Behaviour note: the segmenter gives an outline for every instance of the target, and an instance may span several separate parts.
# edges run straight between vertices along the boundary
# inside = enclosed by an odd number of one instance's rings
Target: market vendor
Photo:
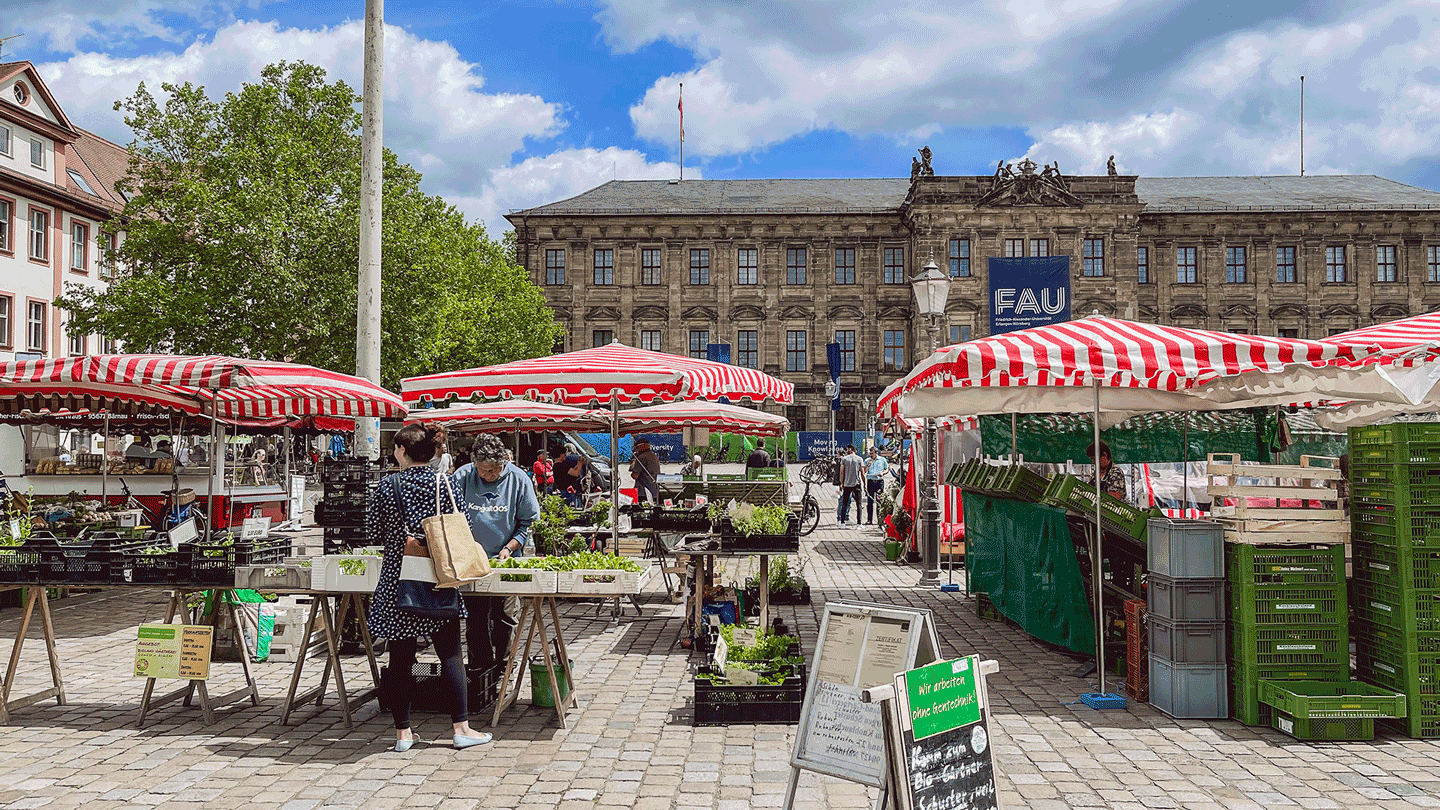
[[[1100,477],[1102,491],[1122,501],[1127,501],[1128,488],[1124,474],[1112,461],[1111,451],[1107,443],[1101,441],[1099,445],[1098,473]],[[1087,456],[1093,460],[1095,459],[1095,447],[1093,443],[1086,451]],[[1087,482],[1093,486],[1096,478],[1092,476]]]
[[[124,455],[127,463],[139,462],[147,467],[153,467],[153,461],[154,455],[150,448],[148,436],[136,435],[130,445],[125,448]]]
[[[540,516],[539,504],[529,475],[507,459],[506,447],[492,434],[479,434],[471,450],[472,461],[456,471],[453,478],[457,499],[465,514],[475,540],[491,558],[501,560],[520,554],[529,538],[530,525]],[[497,668],[508,659],[513,632],[518,624],[518,597],[466,593],[463,597],[466,607],[467,667],[472,683],[481,682],[480,674]],[[478,695],[477,711],[495,695]],[[498,687],[500,678],[488,679]]]

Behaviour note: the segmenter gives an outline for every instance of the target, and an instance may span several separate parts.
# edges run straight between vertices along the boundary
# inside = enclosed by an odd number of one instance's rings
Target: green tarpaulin
[[[1148,414],[1134,417],[1101,433],[1116,463],[1158,463],[1205,460],[1208,453],[1239,453],[1242,460],[1260,461],[1258,442],[1267,415],[1273,422],[1273,416],[1262,410],[1247,409],[1235,411]],[[1062,464],[1067,461],[1089,462],[1085,452],[1094,438],[1091,416],[1078,414],[1024,414],[1016,418],[1017,449],[1027,462]],[[982,452],[989,456],[1008,456],[1011,451],[1011,418],[1005,415],[981,417]]]
[[[970,593],[986,593],[999,612],[1037,638],[1077,652],[1093,654],[1095,646],[1093,615],[1081,575],[1065,513],[1063,509],[966,492],[964,498],[967,578]]]

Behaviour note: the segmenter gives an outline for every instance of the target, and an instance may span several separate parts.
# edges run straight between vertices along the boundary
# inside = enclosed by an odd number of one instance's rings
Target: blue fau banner
[[[836,411],[840,410],[840,379],[842,367],[841,345],[836,342],[826,343],[827,364],[828,372],[831,380],[835,385],[835,396],[831,399],[830,406],[831,410]]]
[[[988,258],[988,269],[990,296],[990,335],[1002,334],[1032,327],[1070,321],[1071,305],[1070,262],[1068,256],[1021,258]]]

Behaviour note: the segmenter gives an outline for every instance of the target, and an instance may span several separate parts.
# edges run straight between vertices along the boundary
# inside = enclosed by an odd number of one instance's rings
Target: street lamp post
[[[940,513],[937,492],[936,466],[937,454],[934,418],[926,418],[924,425],[924,475],[922,488],[924,527],[922,557],[924,568],[919,585],[936,585],[940,582],[939,561],[939,533]],[[950,277],[938,268],[932,258],[911,281],[919,313],[927,319],[927,330],[930,354],[934,353],[938,346],[935,328],[937,318],[944,313],[950,284]]]

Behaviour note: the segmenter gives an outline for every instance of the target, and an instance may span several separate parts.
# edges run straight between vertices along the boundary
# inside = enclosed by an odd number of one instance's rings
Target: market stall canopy
[[[581,404],[596,402],[643,403],[728,398],[735,400],[793,402],[793,385],[754,369],[635,348],[615,342],[605,346],[479,368],[408,378],[402,381],[402,395],[406,403],[436,402],[477,397],[484,399],[519,398]]]
[[[993,336],[939,349],[883,394],[876,410],[915,418],[1006,413],[1070,413],[1096,410],[1095,386],[1103,390],[1103,411],[1112,415],[1112,424],[1136,413],[1239,408],[1293,402],[1298,392],[1310,392],[1316,377],[1331,380],[1363,375],[1355,361],[1379,351],[1374,347],[1361,348],[1322,342],[1169,327],[1095,316]],[[1254,392],[1257,385],[1276,389],[1263,396]]]
[[[622,410],[619,412],[620,432],[625,434],[678,432],[686,427],[699,427],[726,433],[760,436],[782,436],[789,430],[789,422],[785,417],[743,407],[704,401],[687,401]]]
[[[406,420],[442,424],[450,431],[463,432],[478,432],[568,430],[596,432],[610,430],[609,414],[554,403],[538,402],[526,399],[516,399],[481,403],[456,404],[440,408],[412,408]]]
[[[86,357],[0,363],[0,408],[12,413],[39,406],[49,410],[171,411],[243,420],[320,415],[332,416],[397,418],[406,415],[401,399],[368,380],[307,365],[212,356],[196,357],[161,355],[98,355]]]
[[[1387,350],[1388,354],[1374,358],[1375,370],[1385,383],[1404,392],[1410,402],[1363,401],[1336,403],[1336,407],[1317,409],[1315,419],[1321,425],[1332,430],[1343,430],[1351,426],[1368,424],[1387,418],[1408,414],[1440,411],[1440,391],[1436,388],[1440,379],[1440,312],[1434,312],[1354,330],[1325,338],[1320,341],[1345,346],[1377,345]]]

